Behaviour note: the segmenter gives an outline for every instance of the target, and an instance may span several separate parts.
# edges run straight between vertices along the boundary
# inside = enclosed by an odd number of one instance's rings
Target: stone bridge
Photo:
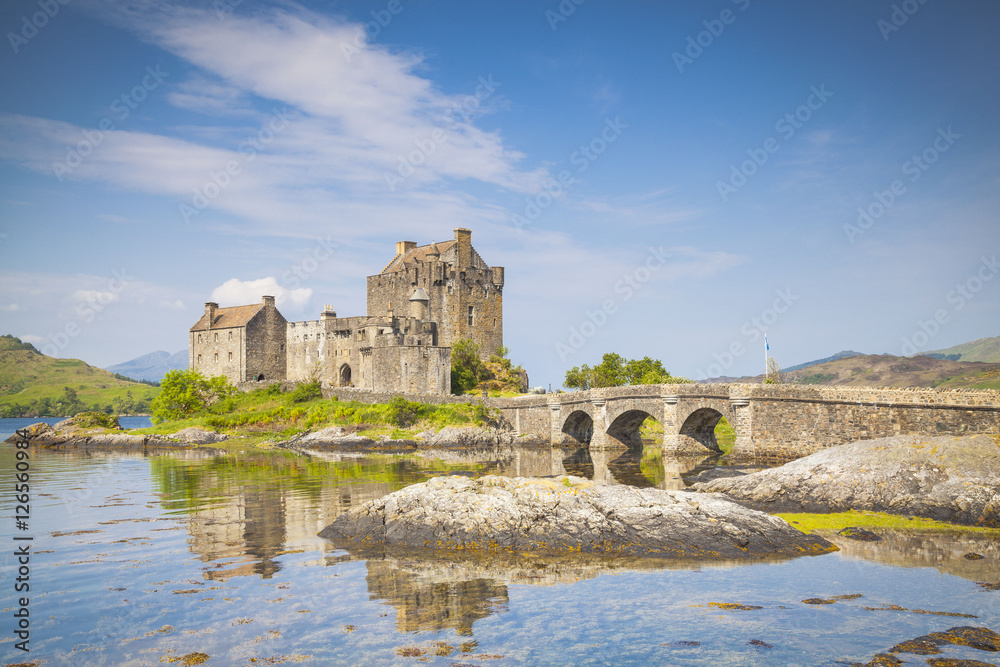
[[[692,454],[719,451],[714,429],[724,416],[737,432],[733,456],[797,458],[827,447],[860,440],[905,434],[941,435],[950,434],[1000,434],[1000,391],[840,387],[788,385],[712,384],[669,384],[616,387],[577,392],[489,400],[489,405],[499,408],[518,434],[549,438],[553,445],[589,445],[591,450],[626,448],[642,450],[639,427],[650,416],[663,425],[663,454]]]

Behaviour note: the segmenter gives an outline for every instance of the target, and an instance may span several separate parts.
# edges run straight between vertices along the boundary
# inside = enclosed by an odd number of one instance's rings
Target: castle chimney
[[[397,241],[396,244],[396,254],[400,256],[405,254],[416,247],[416,242],[410,241]]]
[[[218,303],[214,302],[205,302],[205,313],[208,319],[208,328],[212,327],[218,307]]]
[[[321,314],[321,320],[335,319],[337,316],[336,312],[333,309],[333,305],[324,305],[323,310]]]
[[[458,228],[454,230],[457,246],[457,259],[459,267],[470,267],[472,263],[472,256],[471,233],[470,229]]]
[[[275,296],[262,296],[262,304],[266,307],[270,306],[271,307],[275,306]]]

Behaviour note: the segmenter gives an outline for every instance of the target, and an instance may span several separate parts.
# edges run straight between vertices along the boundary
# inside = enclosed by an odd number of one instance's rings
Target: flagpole
[[[768,368],[768,358],[769,346],[766,333],[764,337],[765,339],[765,364],[764,373],[765,379],[767,378]]]

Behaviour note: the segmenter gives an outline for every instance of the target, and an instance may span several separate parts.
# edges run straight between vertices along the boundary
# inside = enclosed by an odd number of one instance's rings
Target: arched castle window
[[[234,353],[230,352],[228,354],[228,361],[230,361],[230,363],[233,359],[233,354]]]
[[[218,334],[217,331],[214,335],[214,342],[218,342]]]
[[[197,356],[197,363],[200,364],[202,363],[202,355],[200,354],[198,355]]]
[[[216,353],[214,353],[214,362],[218,362],[219,360],[219,355],[216,351]]]
[[[468,306],[468,324],[469,326],[473,326],[474,322],[474,306]]]
[[[202,341],[202,334],[199,333],[197,337],[198,343],[201,343]]]
[[[231,331],[229,331],[229,340],[232,341],[233,339],[233,332]]]

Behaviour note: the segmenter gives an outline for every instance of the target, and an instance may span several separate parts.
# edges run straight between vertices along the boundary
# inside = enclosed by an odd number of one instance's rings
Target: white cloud
[[[185,306],[183,302],[179,299],[173,301],[161,300],[159,305],[164,308],[179,310],[184,310]]]
[[[47,342],[47,339],[41,336],[36,335],[32,334],[24,334],[17,337],[24,342],[29,343],[36,346]]]
[[[312,295],[313,290],[309,288],[287,289],[280,286],[275,277],[267,277],[262,279],[245,281],[233,278],[212,290],[212,300],[218,302],[221,307],[251,304],[259,302],[262,296],[268,295],[276,297],[276,306],[281,307],[289,307],[293,310],[301,310],[307,305]]]
[[[0,311],[5,312],[15,312],[20,310],[20,305],[16,303],[13,303],[1,306],[0,307]]]
[[[119,300],[119,294],[115,292],[96,290],[76,290],[72,295],[72,299],[80,303],[95,306],[102,306]]]
[[[363,225],[342,223],[341,233],[361,235],[376,226],[385,231],[434,224],[461,226],[500,218],[504,212],[442,184],[470,180],[495,185],[510,193],[537,193],[549,173],[543,168],[521,169],[523,154],[506,145],[498,131],[484,131],[475,125],[477,117],[502,104],[503,83],[486,72],[464,90],[446,93],[418,71],[425,66],[425,57],[414,52],[400,53],[356,38],[363,26],[320,16],[299,7],[218,18],[213,10],[138,0],[89,4],[92,10],[141,34],[146,40],[171,51],[197,68],[188,81],[178,80],[181,72],[172,72],[160,94],[177,106],[225,118],[227,124],[173,127],[165,134],[118,129],[101,133],[97,145],[87,146],[78,166],[58,170],[61,178],[101,181],[123,188],[176,197],[177,205],[191,202],[194,192],[214,187],[211,176],[235,161],[240,170],[207,206],[258,224],[262,233],[315,235],[333,220],[363,221]],[[68,151],[95,136],[94,129],[52,119],[0,114],[0,158],[55,176],[56,163],[67,164]],[[271,139],[269,127],[277,114],[292,117]],[[262,132],[270,138],[250,153],[246,141],[260,138]],[[343,44],[358,50],[345,58]],[[294,232],[286,222],[296,220]]]

